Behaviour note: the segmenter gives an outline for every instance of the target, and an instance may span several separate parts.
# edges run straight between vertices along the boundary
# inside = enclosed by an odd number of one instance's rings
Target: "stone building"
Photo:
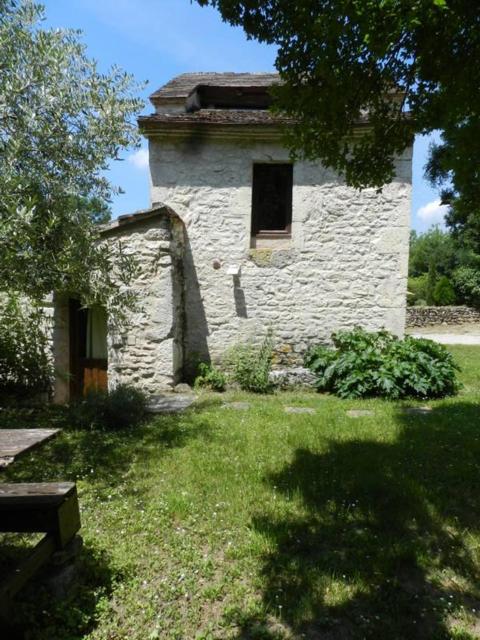
[[[121,238],[124,248],[137,256],[143,271],[133,286],[139,293],[142,308],[135,314],[128,330],[121,336],[106,335],[102,368],[108,368],[108,383],[132,382],[152,393],[170,388],[177,382],[191,376],[197,361],[218,361],[230,345],[263,336],[270,327],[273,331],[279,363],[298,364],[310,343],[328,342],[332,331],[357,325],[373,330],[384,327],[400,335],[404,332],[411,182],[411,147],[396,159],[396,178],[379,193],[372,189],[358,191],[345,185],[343,179],[317,162],[291,161],[282,141],[282,130],[289,123],[269,113],[269,87],[279,79],[275,74],[198,74],[182,74],[151,95],[155,113],[139,118],[140,131],[148,138],[151,182],[151,210],[119,218],[103,231],[107,241]],[[58,301],[55,312],[56,357],[59,370],[74,372],[75,348],[75,305],[70,301]],[[74,389],[64,376],[57,385],[57,398],[65,399]],[[94,311],[83,323],[95,325]]]

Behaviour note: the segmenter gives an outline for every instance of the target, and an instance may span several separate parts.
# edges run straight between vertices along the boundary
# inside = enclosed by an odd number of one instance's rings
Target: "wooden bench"
[[[81,525],[76,487],[75,483],[0,483],[0,532],[42,532],[47,534],[36,546],[30,556],[0,583],[0,615],[7,616],[10,603],[13,597],[27,581],[52,555],[57,550],[63,549],[75,536]]]

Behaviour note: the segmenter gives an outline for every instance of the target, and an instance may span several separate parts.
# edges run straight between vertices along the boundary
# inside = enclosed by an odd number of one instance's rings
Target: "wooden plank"
[[[12,461],[18,456],[36,447],[57,435],[61,429],[0,429],[0,457],[4,462],[4,466]]]
[[[56,505],[60,504],[70,495],[76,491],[76,487],[75,483],[69,482],[60,482],[56,483],[0,483],[0,510],[13,508],[17,506],[21,507],[27,505],[33,507],[47,505]]]
[[[0,470],[7,467],[8,466],[13,463],[14,459],[14,457],[1,457],[0,460]]]
[[[63,549],[75,536],[81,527],[81,523],[77,493],[76,491],[64,501],[57,512],[57,524],[55,533],[57,544]]]
[[[81,526],[76,487],[74,483],[41,483],[37,484],[0,484],[0,532],[42,532],[54,534],[58,546],[62,548],[72,539]]]
[[[9,617],[11,605],[11,601],[14,596],[51,556],[56,548],[56,543],[53,535],[46,535],[35,547],[32,553],[13,570],[0,584],[0,614],[4,619]]]

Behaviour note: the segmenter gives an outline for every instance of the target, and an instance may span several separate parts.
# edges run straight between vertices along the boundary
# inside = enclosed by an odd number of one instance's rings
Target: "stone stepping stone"
[[[429,414],[434,410],[430,407],[426,406],[422,406],[418,407],[403,407],[402,410],[403,413],[411,415],[427,415]]]
[[[372,416],[374,415],[374,411],[370,410],[365,410],[353,409],[346,412],[348,417],[355,418],[363,417]]]
[[[284,407],[284,411],[289,414],[313,414],[315,413],[315,409],[307,407]]]
[[[186,394],[173,393],[169,394],[154,396],[150,399],[147,405],[147,411],[156,414],[163,414],[183,411],[193,404],[196,398],[194,394]]]
[[[227,408],[237,410],[247,410],[250,408],[250,404],[247,402],[243,402],[237,401],[239,402],[228,402],[223,404],[221,408]]]

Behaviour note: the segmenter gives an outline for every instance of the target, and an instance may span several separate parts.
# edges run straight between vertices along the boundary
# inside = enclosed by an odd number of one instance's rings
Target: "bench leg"
[[[53,536],[48,534],[36,545],[29,557],[20,563],[0,585],[0,617],[8,620],[11,612],[11,601],[15,595],[24,585],[52,555],[56,548],[56,542]]]
[[[57,525],[55,533],[56,541],[58,546],[63,549],[75,536],[81,526],[78,499],[76,490],[72,495],[63,502],[57,512]]]

